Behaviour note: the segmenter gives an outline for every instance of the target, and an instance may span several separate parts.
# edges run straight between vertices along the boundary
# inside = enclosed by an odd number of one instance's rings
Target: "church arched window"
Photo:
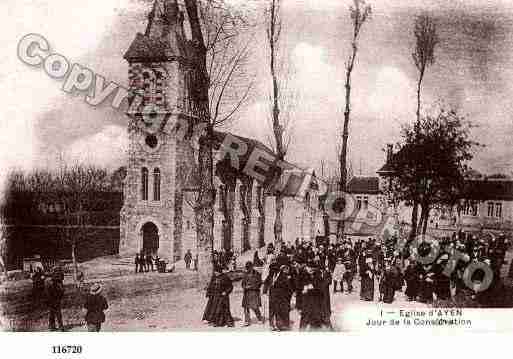
[[[153,200],[156,201],[160,201],[160,195],[161,177],[160,170],[157,168],[155,168],[153,172]]]
[[[142,200],[148,200],[148,169],[144,167],[143,167],[141,171],[141,194]]]

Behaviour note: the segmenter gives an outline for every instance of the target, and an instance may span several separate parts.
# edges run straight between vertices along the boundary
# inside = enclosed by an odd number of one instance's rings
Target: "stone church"
[[[120,255],[131,256],[138,252],[150,253],[172,262],[180,260],[188,249],[195,255],[197,249],[194,213],[192,207],[196,188],[191,178],[186,175],[194,165],[195,157],[194,149],[188,141],[177,138],[169,127],[178,120],[195,122],[194,112],[189,105],[190,61],[193,51],[184,29],[185,16],[175,0],[156,0],[149,15],[145,34],[138,33],[124,56],[129,65],[129,88],[143,98],[140,108],[150,106],[168,120],[157,128],[148,125],[140,109],[132,109],[127,112],[129,141],[127,173],[124,185],[124,202],[120,215]],[[232,249],[239,254],[248,250],[253,250],[273,241],[274,203],[273,193],[254,180],[237,179],[227,182],[221,168],[217,162],[215,179],[216,195],[214,236],[214,249]],[[283,240],[292,242],[296,239],[311,240],[316,236],[319,216],[317,189],[313,176],[305,195],[298,199],[288,196],[285,200]],[[255,140],[236,136],[270,152],[268,147]],[[287,187],[283,193],[287,196]]]

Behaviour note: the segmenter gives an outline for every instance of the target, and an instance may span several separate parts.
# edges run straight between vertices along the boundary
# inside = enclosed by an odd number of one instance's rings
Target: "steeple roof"
[[[138,59],[141,60],[147,59],[160,60],[165,60],[178,54],[174,53],[168,43],[159,39],[152,39],[140,33],[136,33],[136,37],[125,54],[124,58],[129,61]]]
[[[176,0],[155,0],[152,9],[148,15],[148,23],[144,34],[137,33],[134,40],[125,54],[124,58],[129,61],[146,60],[161,61],[173,58],[187,58],[191,55],[190,46],[185,36],[183,28],[184,15],[179,9],[178,5]]]

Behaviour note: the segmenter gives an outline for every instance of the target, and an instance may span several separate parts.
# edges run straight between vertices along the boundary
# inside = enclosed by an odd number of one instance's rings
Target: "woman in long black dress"
[[[269,294],[269,322],[272,330],[286,330],[290,329],[290,312],[291,308],[290,304],[292,294],[294,290],[294,284],[292,280],[289,268],[287,265],[281,265],[278,270],[276,262],[271,267],[270,272],[264,284],[264,294]]]
[[[380,294],[382,297],[383,302],[389,304],[393,302],[397,285],[397,275],[390,264],[390,262],[385,262],[385,266],[382,277],[380,283]]]
[[[419,290],[419,301],[423,303],[433,303],[434,284],[434,280],[435,274],[434,268],[432,264],[425,264],[419,268],[420,275],[419,276],[420,281],[419,282],[420,287]]]
[[[214,326],[225,326],[234,327],[234,321],[230,309],[230,303],[229,296],[233,289],[233,285],[230,278],[228,276],[222,269],[216,268],[207,289],[207,295],[208,301],[203,316],[203,320]]]
[[[447,300],[451,298],[450,285],[450,276],[446,275],[444,271],[447,265],[449,258],[449,254],[445,253],[438,258],[436,262],[433,266],[434,273],[434,283],[433,288],[436,295],[437,299],[442,300]]]
[[[365,259],[365,262],[361,269],[361,283],[360,298],[361,300],[370,301],[374,301],[374,281],[375,271],[372,258],[369,257]]]
[[[405,293],[409,301],[413,301],[417,299],[418,294],[419,282],[419,275],[418,266],[416,262],[412,259],[411,259],[405,270],[404,276],[406,283],[406,288]]]
[[[331,307],[330,292],[329,288],[331,284],[332,280],[332,276],[328,269],[320,265],[319,272],[319,287],[321,294],[321,301],[322,321],[322,326],[328,329],[333,329],[331,321]]]
[[[302,286],[302,290],[303,294],[301,315],[300,322],[300,330],[306,330],[307,328],[316,329],[322,328],[325,317],[323,316],[326,314],[323,310],[323,298],[321,286],[321,279],[322,281],[320,270],[314,265],[316,264],[309,262],[305,268]]]

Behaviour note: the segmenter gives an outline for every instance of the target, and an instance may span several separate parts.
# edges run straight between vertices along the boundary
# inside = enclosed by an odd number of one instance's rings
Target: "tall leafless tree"
[[[101,199],[101,193],[108,191],[110,183],[110,179],[107,170],[95,166],[76,163],[69,165],[65,164],[59,171],[55,177],[53,189],[50,193],[62,209],[64,224],[62,228],[62,237],[71,245],[71,251],[73,267],[73,277],[76,282],[78,273],[78,266],[76,250],[78,242],[85,240],[86,236],[91,235],[90,219],[89,218],[91,211]]]
[[[244,72],[244,66],[248,56],[248,46],[233,46],[237,42],[238,30],[238,24],[242,18],[240,14],[233,12],[225,1],[205,0],[184,0],[190,27],[194,54],[192,61],[193,75],[189,90],[191,99],[199,116],[199,121],[206,125],[206,131],[200,139],[197,160],[197,176],[199,187],[195,201],[194,207],[198,247],[199,272],[202,277],[207,277],[212,271],[212,261],[214,230],[214,219],[215,191],[213,178],[214,172],[213,154],[214,127],[226,124],[233,120],[234,116],[248,98],[252,85],[252,81],[246,82],[244,86],[236,82]]]
[[[265,10],[267,43],[269,47],[269,66],[272,84],[272,90],[270,98],[271,106],[272,142],[278,160],[284,161],[291,139],[290,116],[286,115],[290,113],[291,100],[287,96],[288,76],[282,64],[280,69],[279,58],[280,41],[283,27],[281,6],[282,6],[281,0],[269,0],[269,3]],[[280,246],[283,241],[283,226],[284,194],[280,191],[275,191],[274,195],[275,199],[275,204],[274,239],[276,245]]]
[[[0,216],[0,269],[3,273],[6,280],[7,278],[7,263],[8,243],[6,229],[3,222],[2,223],[2,219]]]
[[[421,119],[421,94],[422,84],[425,74],[426,69],[435,62],[435,48],[439,41],[436,30],[436,24],[428,15],[422,14],[415,19],[414,30],[414,34],[416,41],[415,48],[412,54],[413,61],[418,71],[419,77],[417,83],[417,99],[416,116],[415,131],[418,133]],[[414,199],[412,210],[410,239],[412,239],[415,235],[422,227],[422,222],[417,227],[418,221],[419,202],[418,199]]]
[[[209,78],[209,97],[210,119],[214,127],[225,127],[233,122],[240,111],[247,103],[255,82],[255,77],[249,69],[249,58],[251,54],[255,23],[247,11],[234,8],[223,1],[199,1],[200,18],[204,34],[207,53],[207,70]]]
[[[371,14],[371,6],[367,4],[364,0],[354,0],[353,4],[350,8],[350,16],[352,23],[351,53],[346,64],[345,89],[345,105],[342,138],[342,145],[339,154],[340,176],[339,187],[339,191],[345,191],[347,183],[347,152],[349,133],[349,128],[351,108],[351,78],[358,52],[358,41],[361,29],[364,24]],[[343,220],[339,220],[337,228],[337,237],[339,240],[343,238],[345,224]]]

